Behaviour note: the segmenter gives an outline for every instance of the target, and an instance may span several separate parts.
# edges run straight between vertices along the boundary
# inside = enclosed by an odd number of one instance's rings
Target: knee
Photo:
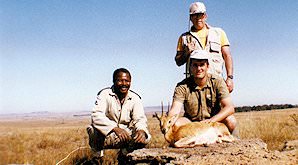
[[[98,151],[99,151],[103,149],[103,142],[105,137],[94,127],[91,125],[87,127],[86,130],[89,137],[89,146],[93,149],[91,150]]]
[[[87,127],[86,130],[89,137],[89,144],[92,149],[95,149],[95,144],[94,133],[94,129],[91,125]]]
[[[234,115],[231,115],[227,117],[224,121],[224,123],[228,128],[230,132],[234,132],[232,131],[236,128],[237,124],[237,121]]]
[[[90,124],[86,129],[87,133],[89,136],[89,137],[94,135],[94,129]]]

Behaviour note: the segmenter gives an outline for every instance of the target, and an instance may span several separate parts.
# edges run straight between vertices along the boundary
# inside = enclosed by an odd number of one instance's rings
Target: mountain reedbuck
[[[160,124],[160,128],[164,136],[165,140],[170,143],[171,146],[179,148],[194,147],[200,145],[208,145],[216,142],[221,143],[222,141],[231,142],[235,140],[233,136],[230,133],[228,129],[225,124],[218,122],[191,122],[174,129],[173,128],[174,123],[177,117],[178,119],[178,114],[173,116],[168,116],[163,113],[163,103],[162,106],[162,115],[159,117],[157,113],[152,116],[155,117],[159,120]],[[169,112],[169,105],[168,110]]]

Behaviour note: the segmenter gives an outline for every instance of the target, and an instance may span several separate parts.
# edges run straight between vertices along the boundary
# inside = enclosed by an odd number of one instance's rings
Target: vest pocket
[[[221,49],[221,47],[220,43],[215,42],[211,42],[210,40],[210,52],[213,53],[211,52],[219,53]]]
[[[210,73],[218,75],[221,75],[222,74],[223,66],[224,61],[222,55],[220,54],[211,54],[210,67],[211,65],[210,70],[211,72]]]

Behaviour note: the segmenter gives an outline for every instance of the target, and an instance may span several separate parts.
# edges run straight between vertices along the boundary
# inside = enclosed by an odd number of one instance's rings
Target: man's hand
[[[146,134],[144,130],[138,130],[135,135],[134,138],[134,140],[136,143],[140,143],[145,144],[146,138]]]
[[[186,51],[185,49],[186,54],[188,54],[188,55],[192,53],[196,48],[196,46],[194,42],[187,43],[187,46],[185,47]]]
[[[187,44],[183,49],[185,50],[181,51],[177,51],[175,58],[176,63],[179,67],[180,66],[184,64],[188,61],[189,58],[191,53],[196,49],[198,49],[198,48],[195,43],[196,42],[192,42],[191,36],[187,42]]]
[[[113,130],[115,133],[119,138],[121,142],[124,142],[130,140],[131,138],[127,131],[125,131],[125,130],[118,127],[114,127],[116,128],[113,128]]]
[[[232,79],[228,78],[227,77],[226,82],[227,86],[230,93],[232,93],[234,88],[234,83]]]
[[[211,119],[204,119],[206,120],[202,120],[201,122],[206,123],[210,123],[211,121]]]
[[[227,86],[230,93],[233,91],[234,85],[233,80],[229,78],[227,78],[226,81],[225,81]]]
[[[205,123],[209,123],[216,122],[214,121],[210,118],[211,119],[207,119],[200,121]]]

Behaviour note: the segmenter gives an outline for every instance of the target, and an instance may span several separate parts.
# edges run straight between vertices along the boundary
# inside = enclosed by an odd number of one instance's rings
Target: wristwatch
[[[233,79],[233,75],[228,75],[227,77],[231,79]]]

